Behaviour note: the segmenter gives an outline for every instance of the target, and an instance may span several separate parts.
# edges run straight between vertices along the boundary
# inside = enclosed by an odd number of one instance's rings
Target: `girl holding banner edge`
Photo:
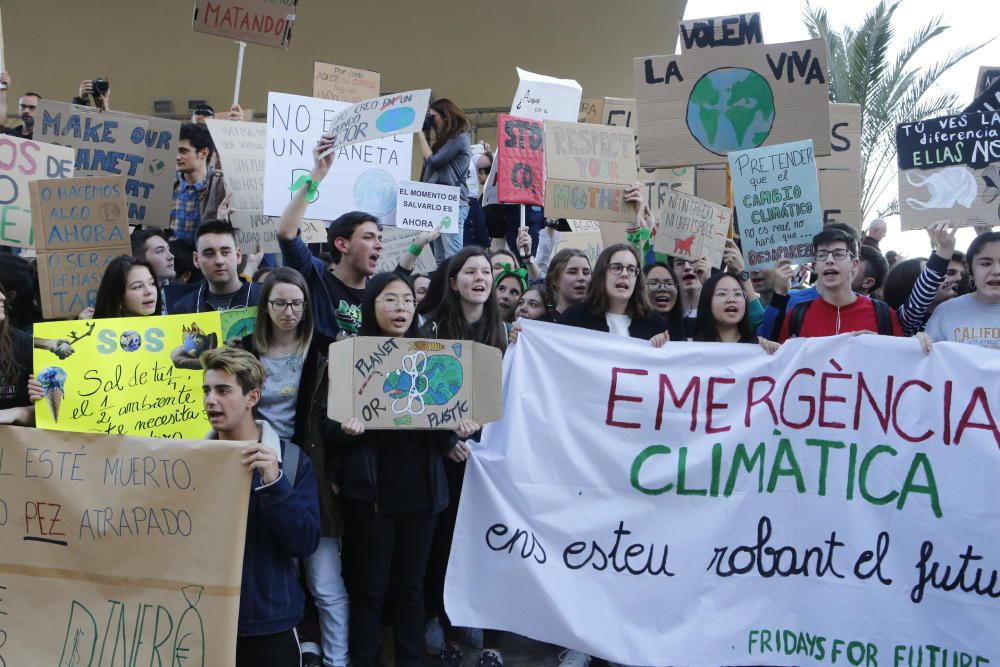
[[[441,98],[430,104],[423,130],[415,133],[424,161],[420,182],[454,186],[460,187],[459,217],[457,232],[433,241],[432,248],[438,263],[456,254],[463,246],[464,224],[469,212],[469,191],[465,182],[472,156],[469,122],[462,110],[449,99]],[[435,136],[434,143],[430,145],[429,140],[431,129]]]

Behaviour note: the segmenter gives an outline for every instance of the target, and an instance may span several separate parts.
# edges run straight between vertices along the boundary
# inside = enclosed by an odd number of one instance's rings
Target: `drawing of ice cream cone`
[[[42,387],[50,410],[54,421],[58,423],[60,405],[64,395],[64,387],[67,376],[66,372],[62,368],[56,367],[49,367],[42,370],[38,376],[38,380]]]

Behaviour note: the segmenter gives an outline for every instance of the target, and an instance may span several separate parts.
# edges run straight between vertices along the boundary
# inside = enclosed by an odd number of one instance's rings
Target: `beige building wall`
[[[435,96],[448,96],[464,108],[509,105],[517,83],[514,67],[579,80],[586,96],[631,96],[632,57],[673,52],[684,0],[363,0],[300,0],[291,44],[287,50],[247,45],[240,103],[262,113],[268,90],[309,95],[314,59],[381,72],[383,91],[432,87]],[[205,99],[218,110],[229,106],[233,94],[237,47],[232,41],[191,31],[193,0],[3,0],[2,13],[6,66],[14,80],[9,102],[13,114],[18,93],[30,88],[48,97],[70,100],[82,79],[104,76],[112,82],[111,108],[150,115],[154,99],[172,99],[176,114],[186,113],[188,99]]]

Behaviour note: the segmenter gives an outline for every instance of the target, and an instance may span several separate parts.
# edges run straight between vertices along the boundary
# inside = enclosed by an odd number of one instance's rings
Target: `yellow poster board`
[[[202,372],[199,359],[201,353],[224,344],[219,312],[194,314],[39,323],[35,326],[34,372],[46,393],[45,399],[36,403],[36,423],[39,428],[66,431],[172,438],[201,438],[211,429],[202,407]]]

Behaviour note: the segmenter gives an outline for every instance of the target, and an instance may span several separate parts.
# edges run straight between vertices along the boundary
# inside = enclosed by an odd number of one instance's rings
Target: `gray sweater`
[[[463,132],[451,138],[437,151],[425,159],[421,177],[421,182],[455,186],[460,186],[460,195],[462,203],[467,205],[469,194],[466,184],[466,177],[468,173],[471,156],[471,143],[470,136]]]

